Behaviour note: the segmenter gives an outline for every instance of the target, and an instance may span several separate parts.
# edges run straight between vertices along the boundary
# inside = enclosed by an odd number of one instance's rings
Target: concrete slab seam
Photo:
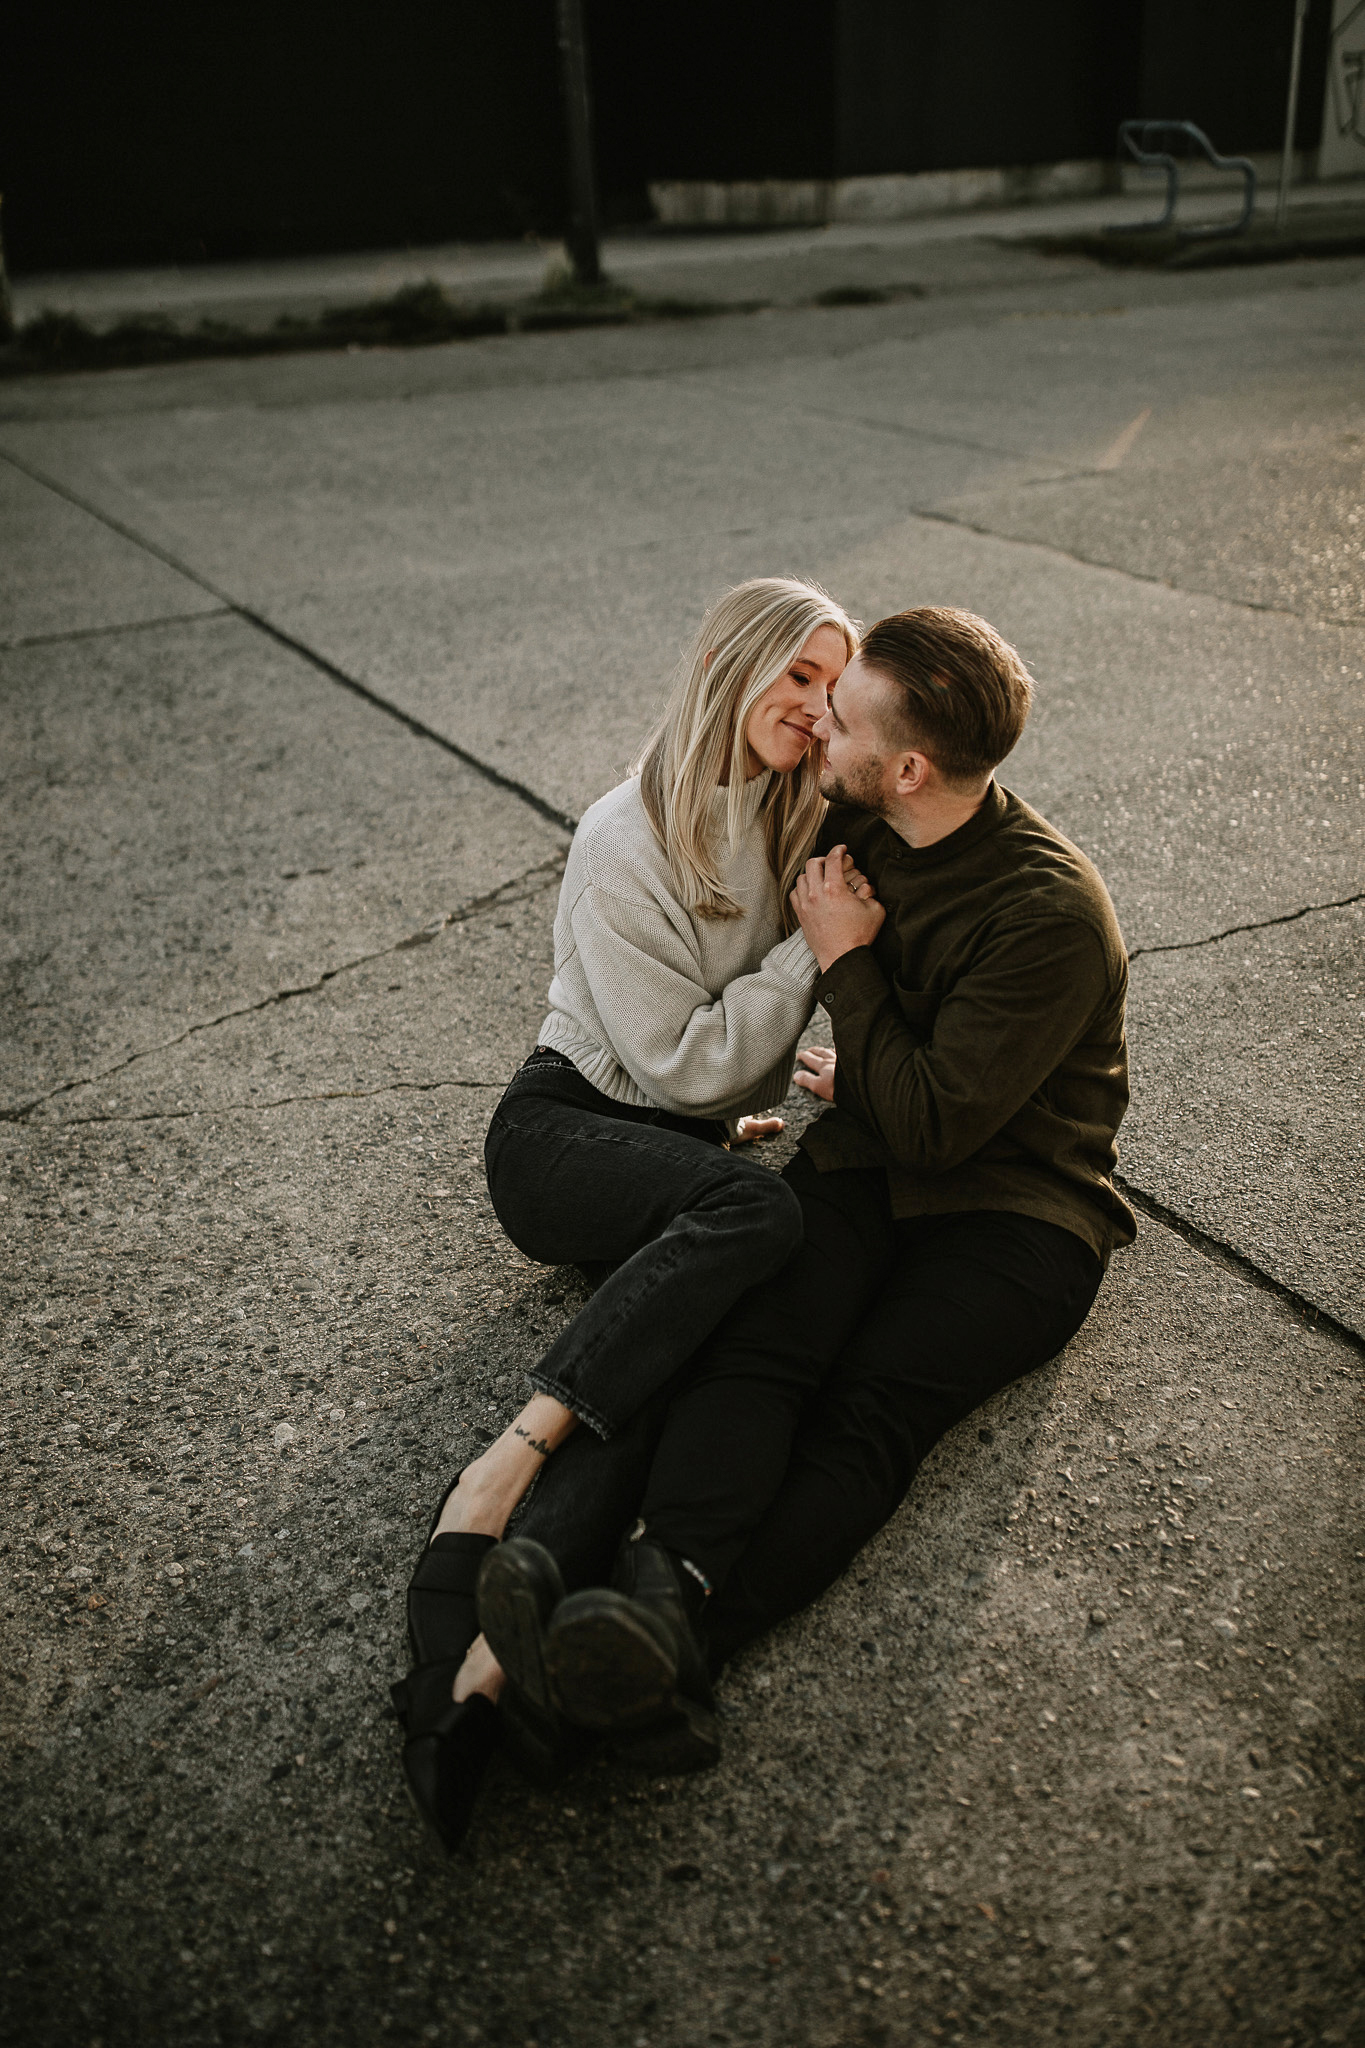
[[[519,798],[540,816],[572,837],[578,821],[545,800],[527,785],[493,767],[435,729],[401,709],[328,660],[306,644],[250,609],[229,600],[231,608],[238,616],[314,666],[319,671],[407,727],[416,736],[436,744],[496,786]]]
[[[147,619],[24,636],[9,640],[0,640],[0,653],[78,641],[137,633],[167,626],[196,624],[232,615],[232,607],[224,604],[208,610],[155,616]]]
[[[1331,615],[1316,618],[1279,605],[1231,597],[1222,592],[1203,589],[1195,584],[1177,583],[1165,577],[1146,574],[1108,562],[1086,557],[1048,541],[1006,534],[958,515],[939,510],[917,508],[911,515],[979,535],[1006,546],[1036,549],[1075,565],[1110,574],[1125,581],[1153,586],[1184,596],[1193,595],[1231,609],[1286,618],[1313,625],[1361,631],[1361,620]],[[1073,480],[1068,477],[1056,478],[1045,477],[1032,480],[1038,483]],[[1098,470],[1072,473],[1076,476],[1107,474]]]
[[[533,790],[484,761],[442,733],[409,714],[291,634],[236,599],[178,557],[8,449],[0,448],[0,459],[148,553],[211,595],[227,610],[305,660],[317,670],[405,726],[410,732],[439,746],[494,785],[518,797],[543,818],[572,836],[578,821],[553,806]]]
[[[103,1082],[140,1061],[167,1052],[188,1039],[245,1016],[249,1016],[320,991],[336,978],[394,954],[432,942],[442,931],[464,923],[487,910],[525,900],[514,893],[530,884],[529,895],[557,884],[563,865],[562,857],[556,853],[507,882],[386,947],[338,964],[307,984],[277,990],[259,1000],[198,1021],[173,1038],[136,1051],[110,1067],[66,1081],[21,1105],[0,1109],[0,1122],[21,1123],[40,1107],[79,1088]],[[72,1123],[138,1119],[72,1118]]]
[[[877,432],[887,432],[913,438],[924,439],[1006,459],[1018,459],[1015,451],[959,435],[896,421],[871,419],[861,415],[840,413],[813,406],[802,406],[798,409],[813,418],[824,419],[843,426],[855,424]],[[1047,482],[1067,479],[1046,477],[1032,481]]]
[[[1147,956],[1199,949],[1218,944],[1230,937],[1263,930],[1297,921],[1309,915],[1323,913],[1340,908],[1352,907],[1365,901],[1365,890],[1343,899],[1336,899],[1319,904],[1309,904],[1293,911],[1262,920],[1232,926],[1221,932],[1197,939],[1137,947],[1128,954],[1130,963]]]
[[[1169,1229],[1210,1260],[1235,1271],[1260,1291],[1273,1295],[1318,1329],[1331,1333],[1365,1359],[1365,1336],[1286,1284],[1274,1278],[1243,1253],[1194,1224],[1116,1172],[1113,1183],[1142,1214]]]

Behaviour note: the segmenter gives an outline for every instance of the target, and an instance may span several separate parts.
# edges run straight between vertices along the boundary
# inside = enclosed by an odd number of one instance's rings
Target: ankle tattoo
[[[544,1458],[550,1455],[550,1447],[547,1441],[534,1439],[528,1430],[517,1424],[514,1428],[513,1432],[515,1436],[522,1439],[527,1443],[528,1447]]]

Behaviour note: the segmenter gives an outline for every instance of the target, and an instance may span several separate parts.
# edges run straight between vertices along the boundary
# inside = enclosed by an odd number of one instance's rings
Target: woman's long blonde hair
[[[747,765],[746,730],[752,710],[769,687],[785,672],[815,630],[829,624],[842,634],[850,659],[858,647],[858,626],[820,586],[795,577],[752,578],[730,590],[710,609],[680,666],[663,716],[637,764],[645,811],[668,857],[683,904],[698,917],[722,919],[744,915],[744,907],[722,883],[711,802],[719,784],[728,784],[726,836],[732,848],[741,835]],[[814,839],[826,807],[818,789],[821,749],[813,744],[794,772],[772,775],[762,808],[769,864],[777,881],[786,929],[792,925],[787,898]]]

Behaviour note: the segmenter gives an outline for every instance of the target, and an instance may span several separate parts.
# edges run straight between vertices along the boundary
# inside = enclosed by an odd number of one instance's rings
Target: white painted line
[[[1133,446],[1151,414],[1151,407],[1146,407],[1120,433],[1095,466],[1100,471],[1108,471],[1118,468]]]

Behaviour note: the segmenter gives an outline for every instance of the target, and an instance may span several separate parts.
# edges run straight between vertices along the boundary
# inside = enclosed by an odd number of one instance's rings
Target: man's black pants
[[[518,1531],[550,1547],[571,1586],[604,1578],[616,1543],[638,1510],[651,1534],[696,1563],[717,1589],[708,1609],[708,1631],[717,1663],[825,1591],[899,1504],[924,1456],[945,1431],[994,1393],[1053,1357],[1080,1327],[1100,1287],[1102,1264],[1082,1240],[1064,1228],[1010,1212],[984,1211],[898,1221],[892,1216],[884,1173],[874,1168],[821,1173],[799,1152],[784,1174],[802,1204],[805,1243],[776,1277],[750,1290],[717,1328],[672,1395],[660,1395],[608,1444],[579,1433],[550,1460]]]

